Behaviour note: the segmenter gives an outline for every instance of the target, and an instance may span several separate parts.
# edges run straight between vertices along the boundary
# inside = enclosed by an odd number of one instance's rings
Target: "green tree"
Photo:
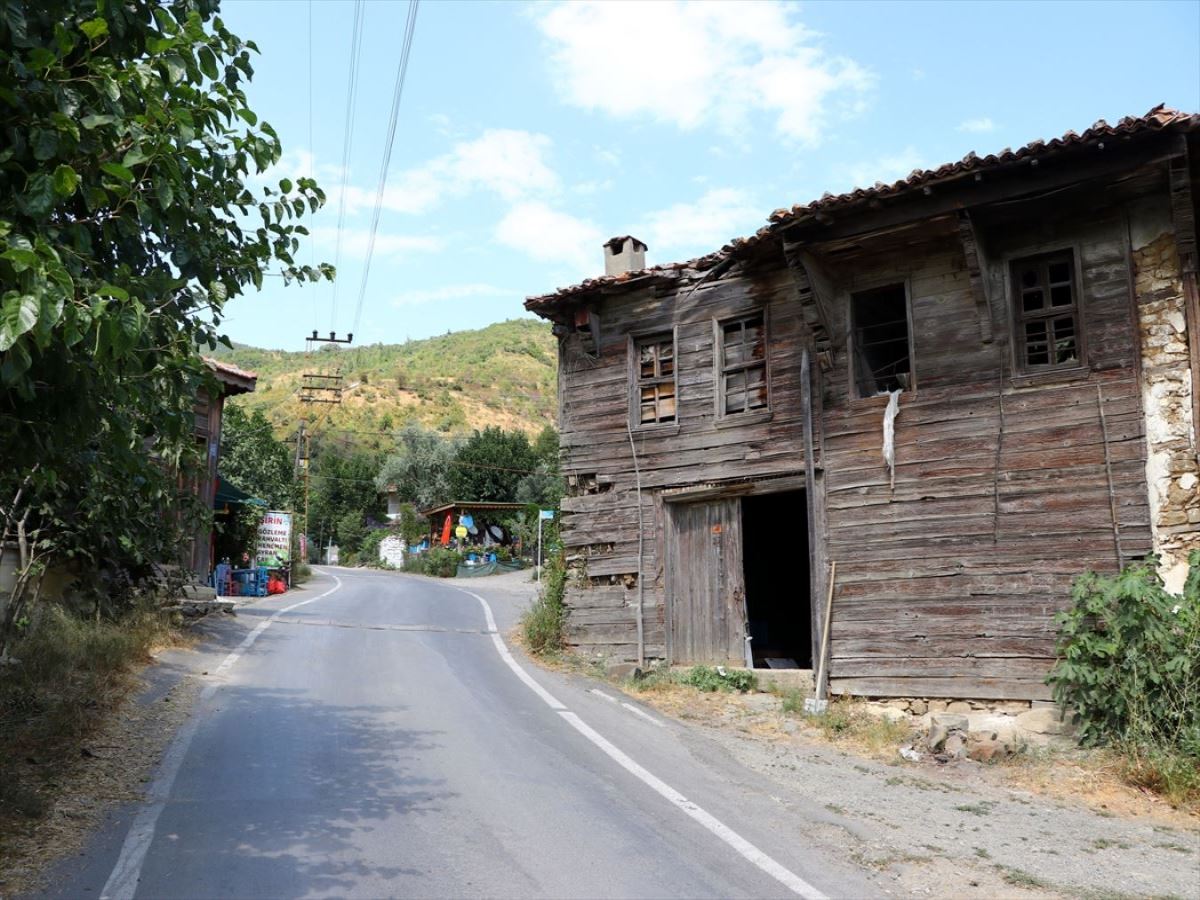
[[[345,553],[355,553],[361,548],[366,531],[362,513],[355,511],[349,511],[338,521],[337,530],[339,549]]]
[[[408,424],[396,434],[396,449],[384,462],[376,479],[376,486],[379,491],[386,491],[393,487],[398,498],[421,509],[428,508],[451,499],[449,476],[460,444],[413,424]]]
[[[100,2],[96,0],[44,0],[0,4],[0,354],[0,444],[6,451],[0,474],[0,543],[19,536],[18,580],[0,629],[2,655],[45,567],[68,558],[90,571],[103,562],[135,573],[176,548],[186,500],[179,475],[197,461],[192,409],[199,389],[218,390],[197,349],[216,347],[225,304],[249,288],[259,288],[269,266],[289,279],[331,276],[331,268],[298,266],[293,256],[305,231],[294,220],[320,207],[325,197],[310,178],[253,190],[251,181],[280,160],[281,148],[275,132],[248,107],[243,89],[256,47],[228,31],[216,14],[216,0]]]
[[[458,452],[448,479],[453,500],[473,501],[513,502],[516,498],[517,487],[522,478],[533,470],[537,462],[534,452],[525,434],[519,431],[506,432],[497,427],[491,426],[482,431],[476,430]]]
[[[342,539],[339,529],[348,514],[354,514],[361,521],[368,519],[381,520],[385,518],[383,504],[375,485],[375,477],[379,468],[378,456],[360,451],[340,452],[331,445],[314,444],[310,466],[309,533],[326,544],[330,535],[339,543]]]
[[[288,509],[296,505],[296,484],[294,474],[294,455],[285,444],[275,438],[269,421],[261,410],[255,410],[249,417],[239,405],[228,403],[225,407],[222,428],[220,470],[221,477],[252,496],[264,500],[270,509]]]

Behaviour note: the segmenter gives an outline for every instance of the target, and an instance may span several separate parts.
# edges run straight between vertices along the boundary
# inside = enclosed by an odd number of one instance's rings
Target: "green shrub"
[[[1058,661],[1048,677],[1056,701],[1078,714],[1082,741],[1088,744],[1110,743],[1123,753],[1127,780],[1137,785],[1162,792],[1175,802],[1200,802],[1200,551],[1194,551],[1189,558],[1190,571],[1181,596],[1168,593],[1158,575],[1156,557],[1129,566],[1116,576],[1101,576],[1088,572],[1076,579],[1070,608],[1056,616]]]
[[[729,691],[747,692],[757,689],[757,677],[752,671],[741,669],[729,669],[697,665],[688,670],[680,679],[681,683],[690,685],[704,692]]]
[[[1058,661],[1048,678],[1057,701],[1079,714],[1082,738],[1087,742],[1126,741],[1176,748],[1200,759],[1200,550],[1191,554],[1189,576],[1182,596],[1168,593],[1156,572],[1157,558],[1130,565],[1117,576],[1102,576],[1089,572],[1075,580],[1070,608],[1056,616]]]
[[[565,645],[564,635],[565,609],[563,598],[566,581],[566,565],[561,553],[552,556],[543,570],[542,587],[538,597],[521,619],[521,627],[526,645],[531,652],[538,655],[561,652]]]
[[[446,548],[436,547],[419,553],[406,555],[402,568],[404,572],[427,575],[435,577],[448,578],[455,577],[459,565],[463,562],[464,556],[460,552]]]

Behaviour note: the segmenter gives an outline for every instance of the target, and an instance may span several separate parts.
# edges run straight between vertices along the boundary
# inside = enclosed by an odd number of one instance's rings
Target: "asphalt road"
[[[62,875],[50,894],[75,897],[675,897],[874,896],[881,889],[838,858],[822,829],[829,820],[825,811],[788,796],[692,732],[581,676],[543,672],[520,657],[507,663],[479,600],[446,582],[334,568],[315,577],[304,590],[239,610],[238,628],[258,637],[205,679],[210,683],[169,752],[145,804],[127,810],[95,841],[81,869]],[[501,635],[515,619],[518,604],[511,595],[491,595]],[[462,586],[488,596],[484,578]],[[513,669],[515,664],[543,690],[539,693]],[[312,601],[281,613],[300,599]]]

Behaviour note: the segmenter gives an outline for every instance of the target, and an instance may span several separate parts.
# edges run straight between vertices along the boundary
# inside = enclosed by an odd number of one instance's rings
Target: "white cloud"
[[[815,44],[815,35],[795,20],[793,6],[780,2],[695,2],[672,0],[635,5],[606,2],[575,2],[535,8],[533,16],[550,45],[549,62],[565,102],[621,117],[644,115],[688,129],[714,123],[729,135],[745,130],[747,111],[760,111],[774,117],[778,132],[806,144],[818,143],[834,102],[844,97],[852,106],[874,83],[873,75],[851,59],[830,55]]]
[[[462,196],[477,190],[488,191],[510,202],[529,196],[551,195],[560,189],[560,180],[544,159],[552,142],[546,135],[511,129],[485,130],[478,138],[456,144],[451,151],[426,163],[391,176],[383,192],[382,207],[388,211],[411,214],[423,213],[436,206],[448,196]],[[346,189],[346,209],[349,214],[373,208],[376,189],[351,184]],[[337,208],[339,187],[335,184],[332,189],[327,188],[330,207]]]
[[[644,240],[657,254],[664,250],[682,249],[705,253],[718,249],[735,236],[744,235],[764,222],[764,211],[753,203],[744,191],[727,188],[710,189],[694,203],[678,203],[649,215],[633,234]]]
[[[519,293],[497,286],[484,283],[466,283],[448,285],[431,289],[421,289],[402,292],[391,300],[391,305],[398,307],[435,302],[442,302],[489,296],[499,296]]]
[[[405,256],[420,253],[431,253],[440,251],[444,245],[443,240],[435,237],[376,232],[374,251],[376,258]],[[368,228],[346,229],[342,232],[342,258],[364,259],[370,233]],[[338,231],[336,227],[323,226],[310,229],[317,246],[323,248],[332,261],[332,252],[336,245]]]
[[[496,226],[495,235],[498,242],[523,253],[537,261],[566,265],[580,273],[595,273],[602,268],[602,244],[605,238],[599,227],[593,223],[553,209],[541,201],[529,201],[516,204]]]
[[[926,168],[922,157],[914,147],[909,146],[897,153],[886,155],[871,160],[850,164],[845,164],[835,168],[835,182],[833,190],[846,190],[871,187],[878,182],[889,184],[908,177],[914,169]]]
[[[974,133],[988,133],[996,130],[997,126],[990,117],[981,117],[963,121],[957,127],[958,131]]]

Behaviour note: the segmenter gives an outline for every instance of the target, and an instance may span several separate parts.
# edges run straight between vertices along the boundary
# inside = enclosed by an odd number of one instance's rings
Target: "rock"
[[[1062,735],[1072,733],[1074,729],[1072,724],[1064,720],[1060,709],[1043,707],[1032,709],[1015,717],[1018,727],[1027,732],[1044,735]]]
[[[627,662],[612,662],[605,665],[605,672],[607,676],[612,679],[623,680],[637,677],[641,674],[636,664]]]
[[[949,713],[934,713],[931,718],[931,722],[927,737],[927,744],[931,751],[938,751],[947,740],[953,732],[964,733],[968,730],[968,718],[964,715]]]
[[[973,708],[970,702],[964,701],[952,701],[947,705],[946,710],[950,713],[965,714],[971,712]]]
[[[899,748],[899,753],[902,758],[911,762],[920,762],[922,758],[921,754],[910,745],[906,745]]]
[[[922,716],[928,711],[929,707],[928,703],[924,700],[914,699],[909,704],[910,711],[915,715]]]
[[[968,735],[967,754],[969,758],[979,762],[988,762],[1009,757],[1015,754],[1018,744],[1011,732],[1004,736],[994,732],[990,733],[973,733]]]
[[[967,756],[965,736],[962,733],[954,732],[947,737],[942,748],[942,755],[950,759],[962,759]]]

